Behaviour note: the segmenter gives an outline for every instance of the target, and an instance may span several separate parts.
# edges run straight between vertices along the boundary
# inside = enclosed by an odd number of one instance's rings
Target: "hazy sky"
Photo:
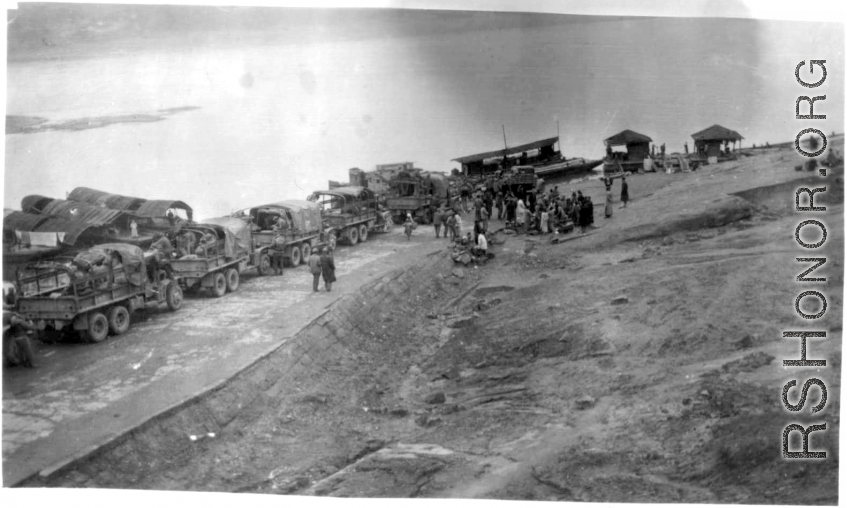
[[[144,113],[163,107],[197,106],[202,109],[147,126],[120,125],[72,134],[50,133],[6,136],[6,205],[16,207],[23,194],[38,193],[60,197],[78,184],[155,198],[145,184],[195,165],[206,171],[209,186],[223,186],[235,171],[250,171],[240,183],[248,188],[268,182],[267,174],[281,172],[295,178],[283,197],[300,197],[325,185],[326,179],[346,180],[348,167],[371,169],[378,163],[412,161],[426,170],[445,171],[457,166],[451,158],[503,147],[502,124],[511,146],[555,135],[558,119],[564,155],[600,158],[603,139],[625,128],[644,133],[676,152],[695,132],[716,123],[741,132],[745,144],[788,141],[805,125],[793,118],[796,95],[813,93],[795,83],[794,68],[801,60],[828,58],[828,83],[813,92],[829,98],[816,104],[816,114],[827,113],[826,132],[843,129],[843,25],[837,23],[770,21],[744,19],[597,17],[544,14],[348,9],[329,10],[163,6],[25,5],[10,13],[7,114],[43,116],[51,121],[85,116]],[[76,171],[87,183],[58,178],[42,190],[14,175],[21,168],[38,168],[47,174],[86,163]],[[98,186],[90,166],[137,169],[138,181],[130,174]],[[251,197],[246,191],[235,199],[214,196],[215,210],[225,211]],[[102,152],[101,158],[78,148],[80,144]]]

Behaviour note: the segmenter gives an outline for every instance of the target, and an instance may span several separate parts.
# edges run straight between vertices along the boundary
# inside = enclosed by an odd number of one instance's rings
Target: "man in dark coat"
[[[621,208],[625,208],[629,199],[628,192],[628,185],[625,176],[622,176],[621,191],[621,198],[622,204]]]
[[[445,220],[443,210],[439,208],[434,211],[433,217],[433,225],[435,230],[436,238],[440,238],[440,233],[442,224]]]
[[[15,292],[11,289],[3,293],[3,343],[2,347],[5,367],[20,365],[30,368],[34,368],[34,355],[32,347],[27,331],[34,331],[38,328],[32,321],[27,319],[13,310],[15,305]]]
[[[332,283],[336,281],[334,260],[331,248],[325,248],[320,257],[320,261],[322,274],[325,284],[326,291],[330,293]]]
[[[272,269],[275,275],[283,275],[284,256],[285,246],[285,240],[283,236],[279,235],[273,238],[272,244],[270,250],[271,269]]]

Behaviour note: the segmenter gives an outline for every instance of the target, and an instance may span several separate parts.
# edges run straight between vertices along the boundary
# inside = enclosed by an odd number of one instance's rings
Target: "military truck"
[[[285,200],[280,202],[248,208],[235,212],[230,216],[246,221],[251,224],[253,242],[256,247],[265,249],[270,248],[276,238],[282,237],[285,247],[284,255],[286,262],[289,266],[295,266],[306,262],[314,248],[325,244],[329,236],[324,232],[320,204],[303,200]],[[279,217],[283,217],[289,227],[279,230],[274,227]]]
[[[174,312],[182,306],[183,294],[178,282],[168,276],[166,271],[160,268],[154,253],[146,254],[138,247],[130,244],[110,243],[96,246],[69,258],[58,257],[29,264],[19,269],[16,274],[17,312],[36,324],[42,337],[57,338],[67,331],[75,331],[90,342],[102,342],[110,334],[119,335],[127,331],[131,323],[130,316],[134,310],[165,304]]]
[[[428,224],[432,223],[433,213],[433,208],[443,203],[449,203],[450,193],[449,183],[445,175],[438,173],[430,173],[415,169],[402,171],[388,181],[390,191],[385,203],[395,223],[403,223],[407,215],[411,215],[417,222]]]
[[[175,231],[177,257],[164,262],[177,277],[181,286],[187,290],[206,289],[211,296],[222,297],[228,292],[235,292],[240,285],[241,273],[253,269],[264,275],[270,271],[270,259],[267,245],[255,245],[250,225],[243,220],[231,217],[221,217],[207,220],[201,223],[181,227]]]
[[[327,238],[327,243],[334,246],[337,241],[342,241],[352,245],[366,241],[371,232],[389,232],[393,224],[391,220],[389,211],[381,210],[378,204],[377,197],[372,190],[364,187],[354,186],[336,187],[332,190],[316,191],[307,199],[321,206],[321,214]]]

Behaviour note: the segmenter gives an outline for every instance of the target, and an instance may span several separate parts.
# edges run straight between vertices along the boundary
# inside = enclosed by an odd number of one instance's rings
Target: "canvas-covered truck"
[[[310,195],[309,200],[320,205],[322,218],[327,237],[327,243],[334,245],[336,241],[343,241],[351,245],[355,245],[361,241],[366,241],[371,232],[388,232],[393,224],[390,217],[390,212],[380,209],[377,198],[373,191],[365,187],[351,186],[346,186],[323,191],[317,191]]]
[[[430,173],[415,169],[400,172],[389,181],[390,193],[386,200],[387,207],[395,223],[403,223],[407,215],[411,215],[417,222],[428,224],[432,222],[433,214],[433,207],[437,207],[441,204],[449,202],[450,194],[449,183],[446,176],[440,173]]]
[[[321,216],[321,206],[316,203],[304,200],[286,200],[278,202],[249,208],[235,212],[230,216],[248,221],[251,225],[254,246],[265,249],[270,248],[275,240],[281,236],[285,246],[284,256],[289,266],[296,266],[307,261],[313,249],[326,243],[329,239],[323,228],[323,220]],[[276,223],[281,216],[284,220],[285,228],[279,228]]]
[[[17,312],[37,324],[41,336],[59,337],[66,331],[76,331],[90,342],[102,342],[111,333],[118,336],[130,328],[130,316],[134,310],[165,304],[174,312],[182,306],[183,294],[177,281],[169,277],[165,270],[160,269],[154,254],[146,254],[138,247],[130,244],[111,243],[99,245],[79,253],[73,258],[55,258],[26,265],[17,271]]]
[[[176,257],[166,261],[170,268],[177,277],[181,286],[187,290],[197,290],[203,288],[216,297],[222,297],[228,292],[235,292],[240,285],[241,273],[255,268],[262,276],[270,271],[270,259],[267,246],[258,246],[254,244],[250,225],[243,220],[231,217],[221,217],[207,220],[202,223],[183,226],[174,232]]]

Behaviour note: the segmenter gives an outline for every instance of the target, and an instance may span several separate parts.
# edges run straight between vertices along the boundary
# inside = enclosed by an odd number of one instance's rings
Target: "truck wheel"
[[[240,276],[238,270],[234,268],[229,268],[226,272],[226,287],[227,291],[231,292],[235,292],[238,288],[240,284]]]
[[[109,328],[114,335],[120,335],[127,331],[130,325],[130,316],[127,308],[122,305],[115,305],[108,310],[108,320]]]
[[[351,246],[355,246],[358,242],[359,239],[358,228],[355,226],[348,228],[346,235]]]
[[[169,310],[174,311],[178,310],[181,308],[183,301],[183,293],[181,289],[178,284],[173,282],[168,285],[166,292],[166,302]]]
[[[289,260],[292,267],[295,267],[299,265],[301,261],[301,256],[300,247],[297,245],[293,245],[288,248],[289,256]]]
[[[304,242],[301,247],[301,262],[303,263],[307,263],[309,258],[311,254],[311,246],[308,242]]]
[[[98,343],[106,339],[109,329],[109,323],[105,315],[97,310],[89,314],[88,319],[88,328],[85,334],[87,340],[91,342]]]
[[[227,286],[225,274],[219,272],[215,274],[214,281],[214,285],[212,289],[213,296],[217,297],[221,297],[225,295]]]
[[[267,253],[263,253],[260,258],[259,264],[257,268],[259,275],[268,275],[270,272],[270,258]]]
[[[360,242],[365,242],[367,241],[368,233],[368,229],[367,225],[362,224],[364,225],[359,226],[359,238]]]

